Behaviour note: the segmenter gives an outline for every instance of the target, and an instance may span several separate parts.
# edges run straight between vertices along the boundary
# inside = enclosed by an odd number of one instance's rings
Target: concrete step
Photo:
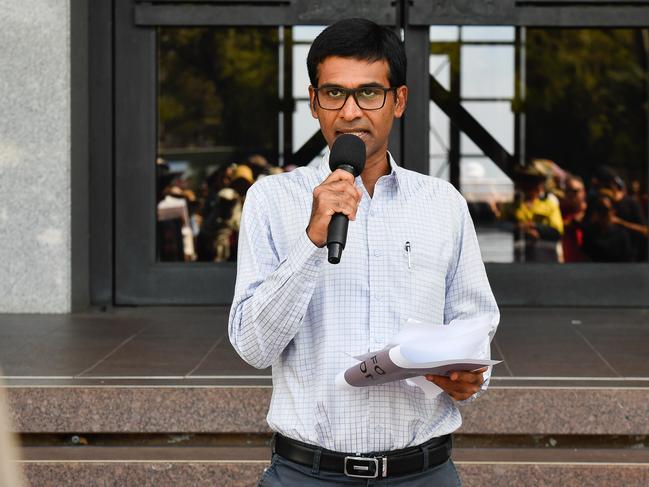
[[[6,391],[15,428],[22,435],[25,445],[22,466],[31,485],[138,486],[250,486],[254,485],[268,462],[269,450],[266,444],[270,433],[265,420],[272,387],[267,379],[239,379],[236,384],[229,380],[197,380],[178,382],[162,380],[39,381],[10,381]],[[647,381],[577,381],[533,379],[526,380],[495,380],[489,392],[474,403],[462,407],[463,424],[458,433],[454,457],[465,486],[583,486],[649,486],[649,389]],[[79,446],[68,446],[74,435]]]
[[[23,469],[30,485],[139,486],[187,486],[202,485],[225,486],[253,486],[268,463],[269,449],[256,447],[29,447],[24,449]],[[456,448],[453,456],[465,487],[517,485],[522,486],[638,486],[649,486],[649,449],[576,449],[500,448],[474,449]]]
[[[269,431],[265,420],[271,393],[271,385],[258,380],[252,380],[239,385],[197,381],[191,384],[139,383],[128,385],[123,380],[117,384],[9,384],[7,391],[13,423],[19,433],[265,433]],[[495,381],[489,392],[474,403],[462,406],[463,424],[459,432],[464,434],[591,435],[649,435],[649,387],[646,382],[610,382],[587,386],[582,382],[548,386],[535,382],[527,384],[518,381],[515,386]]]

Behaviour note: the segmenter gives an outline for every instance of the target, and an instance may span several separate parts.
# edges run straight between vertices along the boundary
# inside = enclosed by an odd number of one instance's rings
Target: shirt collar
[[[390,166],[390,172],[385,176],[388,180],[388,184],[396,184],[399,189],[401,179],[405,180],[404,170],[398,165],[389,151],[387,152]],[[330,149],[326,148],[322,159],[317,167],[318,174],[320,175],[323,181],[331,172],[329,165]]]

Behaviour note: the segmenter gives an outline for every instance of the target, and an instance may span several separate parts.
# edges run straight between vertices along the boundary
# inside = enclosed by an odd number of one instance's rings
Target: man
[[[583,245],[583,225],[587,207],[585,186],[581,177],[570,174],[565,178],[565,187],[564,196],[560,201],[560,209],[563,220],[564,232],[562,239],[562,243],[564,262],[568,263],[577,262],[585,262],[587,258],[582,249]]]
[[[460,485],[450,457],[450,433],[462,424],[456,401],[468,400],[484,389],[486,369],[474,372],[456,371],[448,377],[427,377],[447,392],[428,400],[420,389],[401,381],[355,390],[337,390],[334,377],[355,362],[350,357],[383,347],[408,318],[439,324],[462,318],[486,315],[495,330],[500,316],[485,274],[467,204],[449,183],[399,168],[386,149],[393,120],[403,115],[407,100],[405,52],[399,39],[390,30],[363,19],[342,20],[324,30],[312,44],[307,60],[311,84],[309,88],[311,109],[329,146],[343,133],[357,134],[366,145],[366,165],[357,179],[343,170],[329,171],[328,153],[318,165],[263,179],[249,190],[241,225],[237,283],[229,321],[230,339],[240,355],[254,367],[272,367],[274,389],[267,421],[276,434],[273,460],[259,484],[266,486],[356,485]],[[347,243],[339,265],[327,263],[326,232],[333,213],[342,212],[350,218]],[[368,483],[367,477],[375,477],[377,483]]]

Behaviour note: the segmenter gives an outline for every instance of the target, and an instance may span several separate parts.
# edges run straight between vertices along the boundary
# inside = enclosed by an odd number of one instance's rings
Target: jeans
[[[364,479],[348,477],[341,473],[336,473],[325,471],[316,472],[311,468],[292,462],[276,454],[273,454],[271,464],[264,472],[257,487],[289,487],[326,486],[374,486],[378,487],[391,486],[416,487],[461,487],[461,482],[451,458],[442,464],[424,471],[400,476],[390,477],[383,479]]]

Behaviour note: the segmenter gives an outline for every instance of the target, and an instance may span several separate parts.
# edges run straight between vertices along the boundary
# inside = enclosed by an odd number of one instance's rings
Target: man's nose
[[[340,110],[339,115],[342,118],[346,120],[351,120],[359,118],[363,115],[363,111],[358,105],[354,97],[350,94],[343,106]]]

